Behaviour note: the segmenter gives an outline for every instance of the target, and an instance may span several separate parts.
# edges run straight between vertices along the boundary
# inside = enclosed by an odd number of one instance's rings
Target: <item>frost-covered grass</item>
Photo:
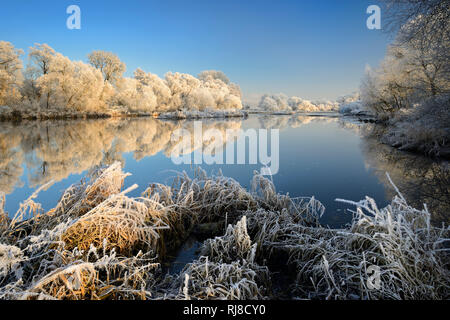
[[[17,108],[4,107],[6,108],[0,109],[0,121],[14,121],[29,120],[70,119],[78,119],[101,118],[107,118],[122,115],[116,112],[107,112],[103,111],[93,112],[78,112],[70,110],[52,109],[54,108],[40,110],[28,109],[25,108],[19,111]]]
[[[165,298],[178,299],[220,299],[235,300],[262,299],[267,298],[270,286],[270,273],[267,267],[258,265],[255,260],[257,244],[252,242],[247,231],[247,221],[245,216],[234,226],[229,225],[224,236],[208,239],[203,245],[200,258],[187,265],[179,275],[166,277],[162,283],[166,283],[165,292]]]
[[[131,198],[126,195],[134,186],[122,191],[124,180],[128,174],[123,173],[119,163],[93,171],[88,178],[66,190],[55,208],[45,213],[33,200],[40,189],[22,204],[16,216],[10,218],[3,211],[4,199],[0,196],[0,299],[271,299],[279,297],[280,286],[276,276],[283,270],[290,285],[283,288],[285,295],[295,298],[332,299],[449,299],[448,242],[449,228],[431,226],[428,209],[419,210],[409,207],[399,191],[390,205],[380,210],[371,198],[350,205],[356,207],[352,224],[348,228],[330,229],[320,225],[319,220],[325,209],[321,203],[313,198],[292,198],[278,193],[270,180],[256,173],[252,181],[251,190],[247,190],[234,180],[221,175],[209,176],[198,168],[192,178],[184,173],[177,176],[171,185],[153,184],[139,197]],[[211,238],[203,242],[199,258],[190,263],[178,274],[164,274],[160,266],[167,258],[167,254],[178,248],[196,226],[213,222],[218,226]],[[369,289],[367,270],[372,264],[380,269],[381,288]]]

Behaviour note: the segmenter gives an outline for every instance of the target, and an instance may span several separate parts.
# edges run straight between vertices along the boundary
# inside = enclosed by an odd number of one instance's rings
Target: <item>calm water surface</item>
[[[368,195],[376,200],[380,207],[385,206],[395,193],[385,177],[387,171],[412,205],[421,206],[426,201],[436,221],[448,221],[447,215],[449,202],[449,172],[447,163],[438,163],[422,157],[405,153],[380,144],[369,136],[378,128],[336,117],[288,116],[262,116],[254,115],[246,119],[220,120],[202,120],[203,130],[214,128],[224,133],[226,129],[279,129],[279,172],[272,178],[279,192],[288,193],[292,196],[314,196],[327,207],[322,223],[335,227],[343,225],[351,220],[351,214],[345,210],[351,206],[335,202],[336,197],[358,201]],[[175,171],[186,171],[191,174],[194,166],[174,164],[170,156],[177,146],[171,139],[173,132],[181,128],[194,132],[194,121],[164,121],[149,118],[141,119],[30,122],[17,124],[0,123],[0,190],[6,194],[5,210],[12,216],[18,208],[19,203],[31,195],[37,187],[52,180],[56,183],[38,195],[37,201],[47,210],[55,206],[63,190],[83,178],[91,168],[119,161],[124,164],[124,170],[133,174],[125,180],[125,187],[137,183],[140,187],[129,195],[137,196],[152,182],[169,182]],[[221,169],[224,175],[232,177],[248,188],[255,169],[259,170],[262,165],[216,165],[203,165],[207,173],[216,173]],[[194,141],[192,150],[188,150],[188,154],[201,153],[202,141]],[[227,141],[223,149],[234,141]]]

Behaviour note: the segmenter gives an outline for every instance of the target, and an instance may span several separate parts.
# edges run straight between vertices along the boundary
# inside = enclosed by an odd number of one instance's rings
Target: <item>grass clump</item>
[[[263,255],[269,259],[276,259],[285,255],[287,264],[292,267],[294,283],[291,287],[292,293],[299,298],[336,299],[448,299],[450,274],[448,269],[449,257],[448,252],[449,228],[434,228],[430,222],[430,214],[426,207],[422,210],[414,209],[408,205],[399,191],[397,195],[387,207],[379,209],[373,199],[368,198],[358,203],[340,200],[356,206],[352,223],[347,229],[331,229],[319,225],[313,226],[299,222],[298,218],[289,211],[275,212],[260,210],[256,212],[251,221],[256,234],[255,239],[261,246]],[[372,274],[368,271],[371,266],[379,269],[380,287],[375,289],[369,278]]]
[[[92,244],[98,248],[106,238],[108,248],[115,248],[122,253],[129,251],[130,252],[137,248],[157,248],[159,236],[157,230],[167,228],[167,227],[158,217],[158,211],[149,203],[129,198],[123,193],[112,196],[81,217],[64,231],[61,240],[65,243],[65,247],[70,250],[76,247],[81,250],[88,250]]]
[[[173,283],[166,290],[169,294],[164,298],[175,299],[209,299],[234,300],[265,299],[270,285],[270,277],[268,268],[257,264],[255,260],[257,245],[253,244],[247,232],[247,221],[245,215],[235,226],[229,225],[224,236],[206,240],[202,247],[200,258],[187,265],[181,273],[175,277],[169,276],[164,280],[168,283]]]

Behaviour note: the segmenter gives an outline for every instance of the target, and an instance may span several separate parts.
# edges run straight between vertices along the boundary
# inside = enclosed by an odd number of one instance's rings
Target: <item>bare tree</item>
[[[27,84],[32,88],[35,84],[34,78],[47,75],[49,73],[51,60],[52,60],[56,53],[55,50],[46,44],[42,44],[36,43],[34,47],[30,47],[29,58],[31,64],[28,69],[26,75],[33,75],[33,77],[27,79]],[[48,90],[45,95],[46,99],[46,107],[48,110],[50,106],[50,102],[52,91]]]
[[[34,47],[30,47],[29,58],[31,63],[40,71],[40,75],[46,75],[49,71],[50,63],[51,59],[55,56],[55,50],[46,44],[40,44],[36,43]]]
[[[414,21],[413,28],[408,28],[408,32],[404,32],[403,35],[405,41],[415,37],[417,33],[425,30],[437,36],[443,33],[444,30],[448,30],[448,24],[450,20],[450,0],[383,0],[386,8],[384,16],[384,29],[389,32],[396,33],[402,30],[405,26]]]

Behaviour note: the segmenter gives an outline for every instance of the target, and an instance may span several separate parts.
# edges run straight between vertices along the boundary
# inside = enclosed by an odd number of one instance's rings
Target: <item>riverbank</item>
[[[384,124],[384,130],[379,130],[378,139],[383,143],[400,150],[414,153],[424,155],[431,158],[439,160],[450,160],[450,144],[447,139],[447,137],[444,137],[431,128],[415,127],[416,128],[405,129],[401,123],[392,127],[387,124]]]
[[[340,117],[354,119],[363,123],[375,123],[379,128],[374,135],[382,142],[400,150],[420,154],[437,159],[450,159],[450,129],[447,123],[448,114],[441,115],[439,125],[431,125],[422,119],[405,115],[398,115],[392,119],[385,119],[377,118],[368,113],[307,112],[266,112],[251,110],[206,110],[202,111],[184,110],[160,113],[156,112],[151,113],[120,111],[81,113],[59,113],[55,111],[23,113],[13,111],[8,108],[3,108],[0,112],[0,121],[19,122],[25,120],[29,121],[93,119],[150,117],[163,120],[183,120],[239,118],[246,119],[249,115],[270,116],[287,116],[296,117],[300,116],[317,117],[330,117],[335,118]]]
[[[403,151],[411,152],[424,155],[432,158],[443,159],[450,159],[450,114],[448,111],[448,106],[450,102],[448,94],[427,99],[420,104],[416,104],[412,107],[398,109],[392,108],[393,112],[376,112],[377,108],[364,105],[362,101],[356,101],[341,106],[340,113],[345,117],[355,118],[362,122],[378,124],[379,129],[375,130],[375,136],[383,143]]]
[[[376,117],[367,113],[362,112],[358,113],[343,113],[341,117],[357,120],[364,123],[374,123],[378,127],[369,134],[385,144],[400,150],[419,154],[436,159],[450,159],[450,114],[447,110],[448,103],[432,109],[430,108],[414,110],[403,110],[391,116],[385,115]]]
[[[247,190],[234,180],[220,175],[210,177],[199,169],[193,178],[181,173],[170,185],[153,184],[139,197],[132,198],[126,195],[137,186],[123,189],[125,179],[129,174],[122,172],[119,162],[109,167],[96,170],[86,179],[66,190],[55,208],[45,212],[33,200],[39,190],[23,203],[14,218],[3,212],[0,217],[0,299],[278,299],[282,290],[284,298],[329,299],[449,299],[450,274],[447,268],[449,250],[444,243],[449,236],[449,228],[431,226],[429,211],[410,208],[399,192],[389,206],[380,210],[370,197],[358,203],[346,202],[356,208],[353,221],[348,228],[332,229],[320,225],[319,220],[325,209],[315,198],[294,198],[277,193],[272,182],[257,174],[253,177],[251,190]],[[206,225],[207,232],[198,257],[177,274],[164,274],[160,267],[194,230]],[[379,282],[371,283],[374,270],[379,276]],[[280,281],[278,275],[282,271],[286,276],[286,281]],[[27,213],[33,213],[33,218],[23,221]]]
[[[443,115],[444,119],[439,119],[439,124],[427,122],[422,119],[412,119],[409,117],[401,117],[397,119],[390,120],[384,123],[385,129],[383,133],[379,137],[380,141],[400,150],[423,154],[429,157],[440,159],[450,159],[450,128],[449,123],[450,119],[449,115]]]
[[[62,120],[85,119],[125,118],[146,117],[151,117],[161,119],[171,119],[175,120],[190,119],[215,118],[245,118],[249,115],[247,112],[240,110],[211,110],[207,109],[203,111],[191,110],[182,110],[170,112],[154,112],[150,113],[140,112],[132,112],[121,110],[102,112],[85,112],[81,113],[71,112],[50,111],[28,112],[21,112],[7,108],[0,109],[0,121],[10,121],[19,122],[23,120]]]
[[[429,157],[440,159],[450,159],[450,113],[448,109],[450,101],[448,96],[433,98],[422,104],[417,106],[413,109],[401,110],[394,114],[382,117],[376,122],[380,125],[380,130],[377,131],[377,137],[381,142],[403,151],[407,151],[422,154]]]

